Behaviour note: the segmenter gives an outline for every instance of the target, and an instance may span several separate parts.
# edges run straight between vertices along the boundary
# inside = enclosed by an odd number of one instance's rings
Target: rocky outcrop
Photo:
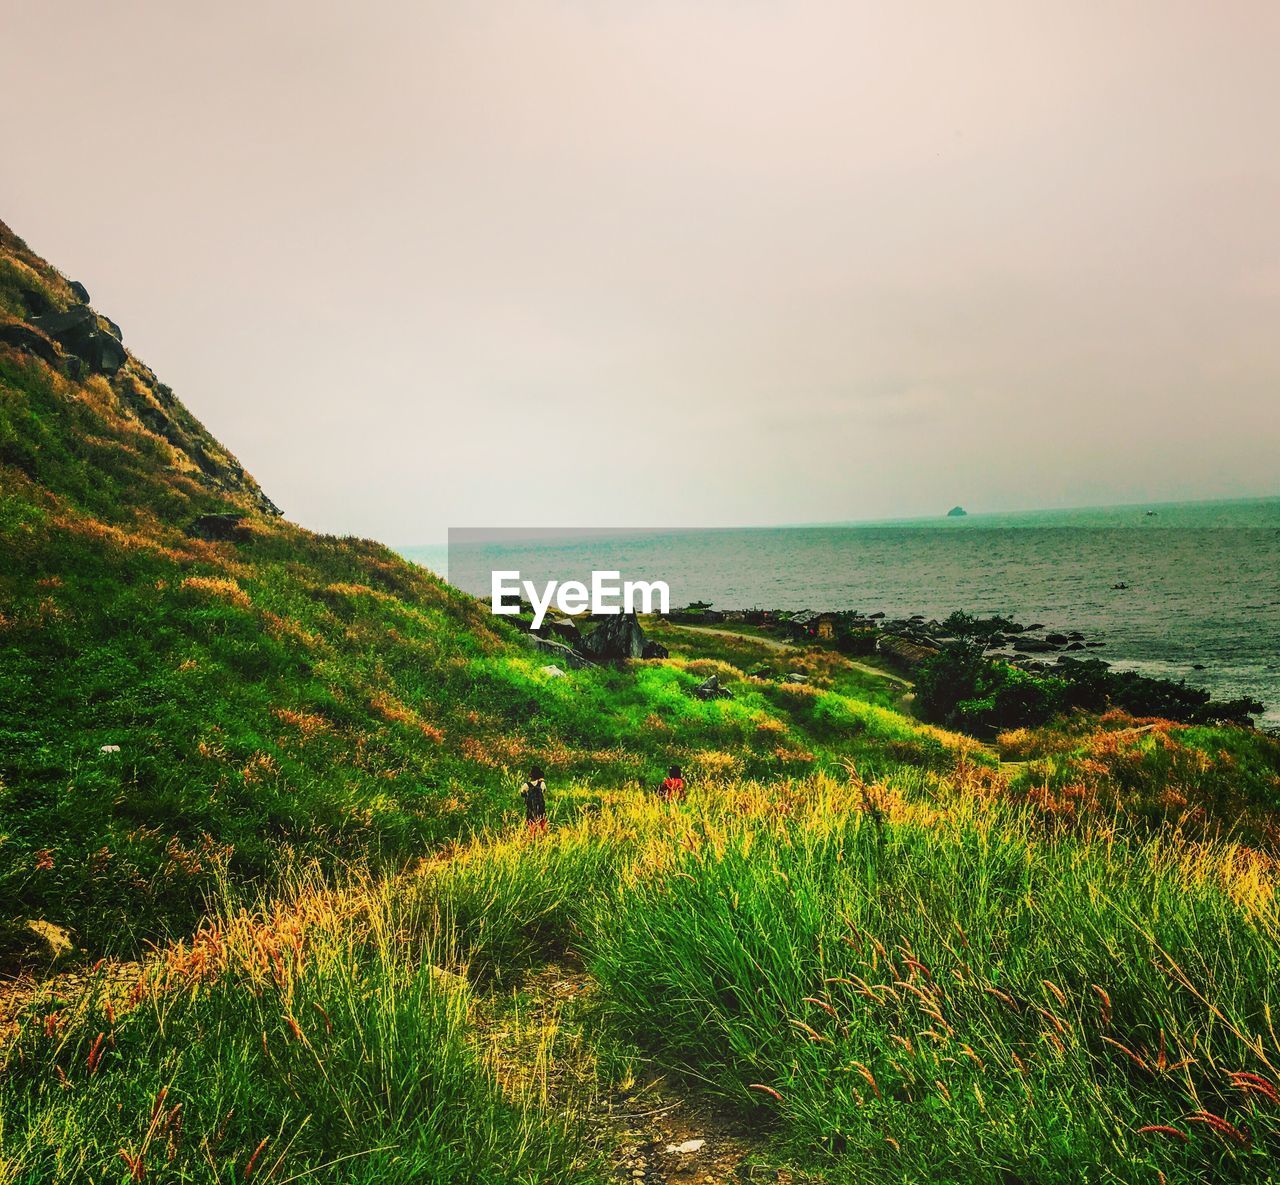
[[[732,698],[732,693],[720,685],[718,676],[712,675],[702,683],[695,687],[692,692],[695,697],[705,701]]]
[[[583,641],[581,648],[586,655],[599,661],[615,661],[625,659],[638,659],[643,657],[647,639],[634,612],[609,615],[601,615],[597,626]]]
[[[83,284],[67,280],[0,221],[0,259],[8,263],[17,279],[0,288],[0,350],[16,351],[53,368],[76,383],[106,378],[110,393],[100,387],[93,395],[95,402],[114,397],[120,415],[145,427],[176,451],[169,464],[245,510],[275,516],[281,512],[231,454],[219,444],[150,369],[123,347],[121,327],[89,306],[89,293]],[[23,470],[35,481],[40,481],[40,466],[21,457]]]
[[[48,313],[31,318],[31,324],[58,343],[65,352],[82,360],[92,372],[115,376],[127,362],[127,355],[121,341],[118,327],[95,314],[87,305],[77,305],[63,312]]]
[[[576,622],[570,617],[547,618],[538,632],[541,636],[558,640],[572,647],[580,646],[582,640],[580,631]]]
[[[595,665],[576,651],[560,642],[544,638],[532,633],[526,633],[524,636],[528,644],[538,651],[555,657],[557,664],[568,669],[580,669]]]
[[[50,339],[27,324],[19,322],[5,322],[0,325],[0,344],[7,345],[38,358],[53,367],[59,367],[62,363],[62,357],[58,349]]]

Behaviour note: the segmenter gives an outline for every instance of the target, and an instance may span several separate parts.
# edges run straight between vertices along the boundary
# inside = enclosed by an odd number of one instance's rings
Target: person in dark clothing
[[[545,782],[543,772],[539,767],[532,767],[528,780],[523,785],[520,792],[525,802],[527,827],[532,832],[545,832],[548,827],[545,796]]]
[[[661,784],[658,790],[659,797],[668,802],[682,802],[686,796],[685,785],[679,766],[671,766],[668,771],[667,777]]]

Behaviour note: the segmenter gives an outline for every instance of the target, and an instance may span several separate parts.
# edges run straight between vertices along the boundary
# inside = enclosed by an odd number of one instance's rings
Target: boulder
[[[1017,651],[1025,653],[1042,653],[1051,652],[1059,648],[1056,644],[1046,639],[1020,637],[1013,644],[1013,648]]]
[[[558,639],[571,646],[578,646],[582,640],[581,634],[576,621],[568,617],[557,617],[546,620],[539,631],[543,637]]]
[[[26,922],[26,929],[40,953],[51,963],[72,952],[74,948],[70,938],[70,932],[63,927],[42,919],[33,919]]]
[[[118,338],[105,330],[92,310],[85,305],[77,305],[64,312],[49,313],[32,319],[31,324],[55,340],[68,352],[84,360],[91,370],[110,376],[116,374],[125,363],[127,356]]]
[[[73,280],[68,282],[68,286],[76,300],[82,304],[87,305],[90,303],[90,297],[88,291],[82,283]]]
[[[695,697],[705,701],[709,701],[719,699],[732,698],[732,693],[727,689],[720,686],[718,676],[712,675],[701,684],[694,688],[692,693]]]
[[[617,660],[643,657],[646,639],[635,612],[599,616],[599,624],[583,642],[581,648],[587,655],[598,660]]]
[[[243,525],[244,515],[230,513],[212,513],[199,516],[188,527],[186,533],[191,536],[214,542],[245,542],[253,536],[251,530]]]
[[[1055,645],[1065,645],[1071,640],[1067,635],[1057,632],[1046,635],[1045,641]]]
[[[8,345],[40,359],[52,366],[58,366],[61,360],[57,349],[49,338],[27,325],[20,322],[7,322],[0,325],[0,344]]]
[[[553,656],[559,664],[568,669],[580,669],[594,665],[574,649],[558,641],[541,637],[531,632],[522,632],[522,636],[528,645],[541,652]]]
[[[36,288],[25,286],[19,289],[19,294],[29,315],[35,316],[47,314],[56,311],[56,307],[44,292]]]
[[[667,647],[657,641],[651,640],[646,640],[641,657],[644,659],[664,659],[669,657],[669,652]]]
[[[554,664],[549,664],[540,668],[541,673],[545,674],[550,678],[561,678],[566,676],[566,672]]]

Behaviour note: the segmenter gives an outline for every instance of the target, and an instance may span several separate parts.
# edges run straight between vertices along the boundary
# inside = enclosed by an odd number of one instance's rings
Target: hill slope
[[[873,678],[855,708],[775,686],[742,686],[735,700],[704,704],[682,693],[711,671],[679,662],[548,678],[541,659],[479,605],[374,542],[312,534],[285,521],[258,484],[121,342],[118,328],[87,306],[85,293],[0,227],[0,611],[0,920],[14,937],[34,917],[72,926],[87,949],[122,948],[190,926],[219,875],[261,879],[295,854],[401,860],[511,811],[519,772],[536,760],[552,774],[554,811],[600,787],[654,780],[668,760],[682,761],[701,777],[803,773],[825,757],[847,755],[888,729],[899,749],[878,759],[947,763],[947,741],[898,717],[848,725],[884,697]],[[842,685],[819,679],[832,693],[860,690],[849,673]]]

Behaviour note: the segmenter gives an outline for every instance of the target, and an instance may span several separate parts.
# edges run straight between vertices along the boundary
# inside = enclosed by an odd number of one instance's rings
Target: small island
[[[947,517],[962,517],[967,516],[967,512],[962,506],[956,505],[947,512]]]

